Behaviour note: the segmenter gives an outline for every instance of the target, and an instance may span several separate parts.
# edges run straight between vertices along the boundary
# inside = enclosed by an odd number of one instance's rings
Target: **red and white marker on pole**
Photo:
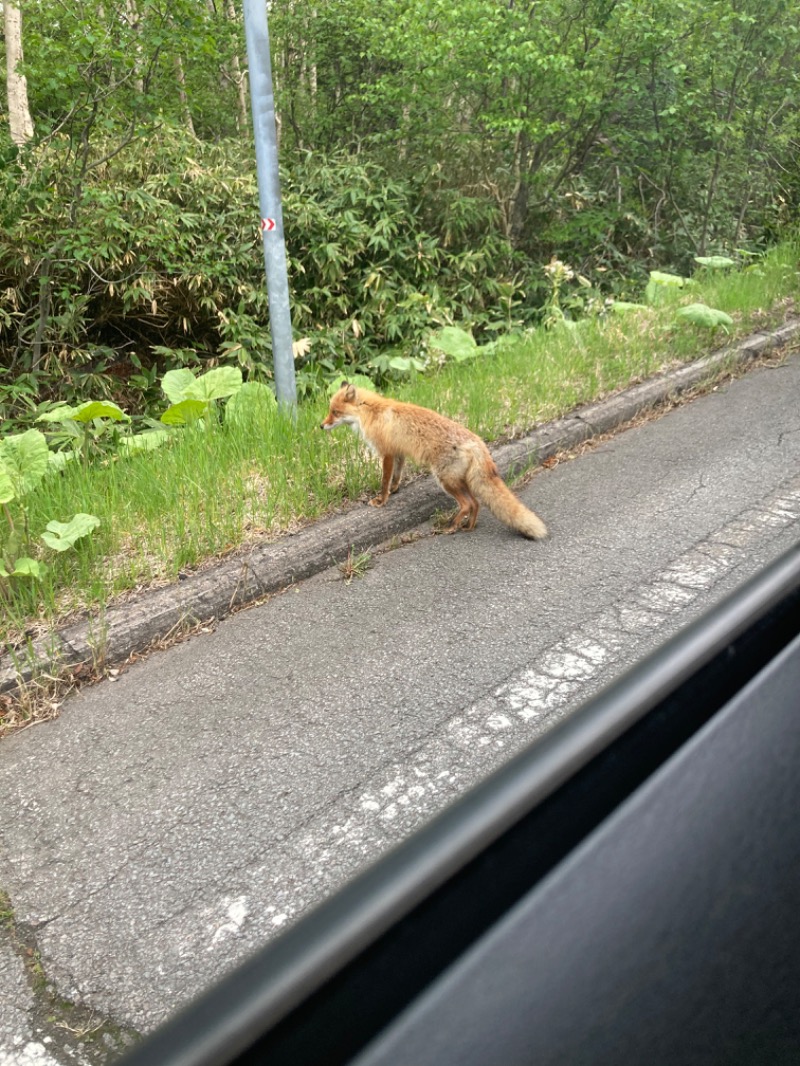
[[[262,233],[266,232],[270,232],[274,231],[276,227],[276,223],[275,219],[271,218],[262,218],[260,226]]]

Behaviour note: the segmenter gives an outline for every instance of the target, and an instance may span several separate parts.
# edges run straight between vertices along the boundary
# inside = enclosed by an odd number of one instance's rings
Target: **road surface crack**
[[[72,1001],[57,993],[54,984],[47,975],[36,935],[41,928],[17,920],[9,897],[0,889],[0,936],[21,961],[33,1002],[28,1011],[29,1035],[27,1046],[36,1049],[38,1057],[34,1061],[62,1063],[66,1066],[105,1066],[111,1058],[116,1058],[139,1038],[137,1031],[122,1028],[93,1009]]]

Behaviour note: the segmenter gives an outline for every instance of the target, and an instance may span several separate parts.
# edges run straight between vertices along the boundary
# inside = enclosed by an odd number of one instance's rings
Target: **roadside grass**
[[[436,375],[420,377],[395,391],[398,398],[433,407],[464,422],[489,441],[524,434],[537,424],[561,416],[578,405],[592,401],[670,367],[690,361],[751,332],[781,322],[800,286],[797,244],[786,244],[774,249],[764,260],[746,272],[698,272],[694,285],[685,289],[664,288],[658,305],[639,311],[584,320],[575,328],[540,329],[504,346],[492,358],[448,365]],[[678,307],[698,301],[728,313],[736,323],[727,334],[720,329],[711,331],[674,319]]]
[[[182,574],[255,540],[282,535],[377,490],[379,467],[351,432],[324,433],[318,428],[328,403],[321,397],[300,405],[296,418],[276,413],[228,424],[214,420],[187,427],[170,445],[154,453],[112,457],[89,464],[72,463],[27,497],[29,529],[38,533],[54,516],[62,520],[79,511],[98,515],[102,525],[72,551],[56,556],[42,548],[41,554],[49,569],[42,583],[17,581],[0,590],[0,641],[24,653],[25,641],[81,611],[99,612],[112,601],[142,587],[174,581]],[[747,272],[701,272],[690,289],[666,289],[657,307],[583,320],[576,328],[541,329],[506,341],[490,354],[413,378],[390,391],[398,398],[433,408],[462,421],[489,441],[515,437],[576,407],[674,365],[694,359],[729,340],[782,321],[798,291],[797,244],[780,245]],[[729,336],[675,320],[676,306],[699,301],[729,313],[735,321]],[[23,515],[11,512],[19,529]]]
[[[87,467],[73,462],[58,476],[48,478],[28,498],[28,528],[40,531],[54,515],[61,520],[76,512],[89,512],[100,518],[100,527],[75,550],[56,556],[43,552],[48,570],[41,583],[16,581],[6,594],[3,641],[18,640],[85,609],[100,609],[117,595],[147,585],[162,584],[257,537],[291,531],[356,497],[366,484],[378,482],[371,465],[351,434],[323,442],[322,404],[301,406],[296,421],[287,415],[239,421],[233,427],[213,421],[190,426],[159,452],[110,457]]]

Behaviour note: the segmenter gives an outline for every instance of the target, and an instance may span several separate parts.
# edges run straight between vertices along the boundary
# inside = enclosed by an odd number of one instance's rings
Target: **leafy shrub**
[[[271,339],[257,215],[257,191],[249,149],[237,143],[201,144],[178,130],[164,129],[157,142],[135,145],[78,179],[61,163],[68,148],[57,139],[38,150],[27,173],[10,166],[0,177],[0,382],[10,407],[19,406],[11,385],[27,374],[46,399],[76,402],[91,393],[139,408],[157,401],[156,378],[163,371],[223,363],[239,366],[251,380],[271,378]],[[314,390],[345,368],[367,370],[378,379],[396,369],[391,360],[417,359],[430,326],[462,320],[479,328],[494,328],[523,299],[518,258],[492,225],[475,232],[488,215],[465,197],[439,233],[426,226],[433,213],[424,182],[396,181],[377,165],[339,157],[328,159],[305,156],[283,178],[284,211],[295,333],[307,341],[297,347],[300,390]]]
[[[8,582],[12,579],[42,579],[48,569],[43,563],[20,552],[32,550],[32,540],[26,499],[58,464],[52,464],[45,436],[35,428],[22,433],[0,438],[0,513],[5,521],[0,521],[0,603],[9,596]],[[59,553],[74,547],[77,541],[91,533],[101,522],[96,516],[79,512],[65,523],[54,520],[48,522],[40,537],[47,547]],[[10,503],[17,504],[17,522],[9,508]]]

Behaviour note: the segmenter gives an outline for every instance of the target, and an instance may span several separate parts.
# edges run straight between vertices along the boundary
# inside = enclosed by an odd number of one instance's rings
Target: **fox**
[[[382,460],[382,481],[379,495],[369,501],[372,506],[381,507],[399,489],[406,458],[430,469],[443,489],[456,501],[457,509],[446,532],[474,531],[481,504],[485,505],[501,522],[528,539],[539,540],[549,535],[544,522],[523,504],[504,482],[484,441],[464,426],[430,409],[413,404],[390,399],[367,389],[358,388],[345,380],[331,399],[328,415],[321,424],[321,429],[329,431],[341,425],[349,425]]]

